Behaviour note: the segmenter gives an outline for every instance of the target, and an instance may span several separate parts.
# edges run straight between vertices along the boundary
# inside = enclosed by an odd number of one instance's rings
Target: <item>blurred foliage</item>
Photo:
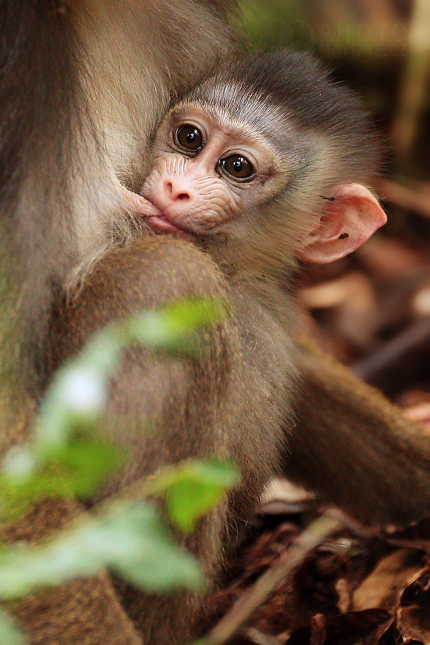
[[[197,460],[185,462],[174,468],[165,468],[156,479],[151,481],[146,485],[145,490],[151,493],[166,493],[166,504],[171,521],[185,533],[190,533],[194,528],[196,520],[207,512],[220,501],[224,494],[225,488],[231,488],[238,482],[239,474],[231,465],[215,460],[209,460],[205,462]]]
[[[87,517],[71,529],[61,532],[58,537],[40,546],[18,545],[4,549],[0,556],[0,598],[5,599],[15,598],[26,594],[41,586],[56,585],[75,576],[91,576],[108,567],[133,584],[150,592],[164,592],[180,587],[202,588],[205,579],[196,560],[178,546],[170,535],[155,506],[148,502],[125,502],[111,503],[98,517]]]
[[[0,510],[17,504],[19,508],[26,497],[31,502],[47,494],[66,495],[86,495],[106,475],[106,471],[114,468],[119,460],[118,453],[94,435],[104,410],[109,379],[115,368],[119,364],[122,352],[129,345],[139,343],[156,350],[183,354],[192,357],[200,350],[196,330],[222,319],[226,314],[224,304],[214,301],[196,300],[167,307],[159,311],[148,312],[113,323],[95,335],[80,354],[57,371],[42,401],[33,440],[30,444],[15,447],[5,456],[0,477]],[[90,463],[93,467],[90,473],[86,472]]]
[[[292,45],[292,44],[305,46],[309,45],[309,33],[307,33],[307,14],[304,3],[293,0],[241,0],[239,8],[239,18],[240,24],[247,37],[255,47],[262,48]]]
[[[122,351],[130,345],[142,344],[155,350],[194,357],[203,349],[198,341],[198,330],[223,319],[226,314],[224,303],[214,301],[197,300],[178,303],[159,311],[145,312],[129,319],[113,323],[93,337],[83,351],[56,373],[40,407],[40,413],[32,442],[24,446],[16,446],[6,454],[0,474],[0,514],[6,523],[28,511],[33,504],[47,497],[81,498],[89,495],[125,459],[119,448],[98,437],[97,428],[103,414],[109,380],[120,360]],[[173,526],[187,533],[193,531],[199,518],[206,514],[239,479],[234,466],[215,462],[189,461],[156,474],[139,486],[139,501],[125,501],[106,504],[95,517],[83,516],[73,526],[41,545],[15,544],[3,547],[0,552],[0,599],[18,598],[40,587],[56,585],[74,576],[91,576],[108,567],[131,583],[149,592],[166,592],[185,586],[200,589],[205,585],[204,576],[199,563],[172,538],[159,509],[148,497],[152,495],[164,497],[167,518]],[[0,611],[0,644],[21,645],[25,642],[9,616]]]
[[[3,521],[10,521],[28,511],[31,506],[48,497],[76,498],[84,498],[94,491],[107,475],[122,463],[123,459],[117,446],[111,445],[86,432],[72,436],[66,444],[53,448],[46,459],[41,461],[34,453],[34,446],[12,449],[6,456],[0,482],[0,516]]]
[[[26,638],[18,628],[14,621],[8,613],[0,607],[0,645],[26,645]]]
[[[346,2],[334,0],[247,0],[241,0],[239,7],[239,22],[243,27],[247,37],[255,47],[291,46],[315,50],[329,60],[340,57],[359,56],[363,58],[384,58],[397,55],[401,50],[404,55],[408,28],[407,23],[409,7],[401,7],[401,3],[394,3],[390,0],[382,0],[377,5],[369,0],[357,0]]]
[[[239,7],[238,22],[243,24],[246,36],[255,48],[291,47],[311,51],[324,60],[333,71],[336,79],[344,81],[359,91],[381,128],[388,129],[394,116],[396,105],[395,96],[400,75],[406,59],[407,49],[408,21],[410,9],[408,2],[383,0],[375,5],[371,0],[357,0],[346,2],[335,0],[242,0]]]

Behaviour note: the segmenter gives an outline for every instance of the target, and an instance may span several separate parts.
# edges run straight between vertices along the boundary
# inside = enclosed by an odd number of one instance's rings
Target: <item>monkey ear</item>
[[[358,183],[339,186],[336,190],[333,200],[327,199],[326,206],[318,224],[313,230],[299,239],[295,254],[302,260],[317,263],[328,263],[341,258],[355,250],[371,237],[376,230],[386,223],[387,219],[385,214],[377,200],[368,189]]]

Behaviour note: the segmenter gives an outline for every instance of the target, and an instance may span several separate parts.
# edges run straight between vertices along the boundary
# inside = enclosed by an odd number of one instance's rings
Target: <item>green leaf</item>
[[[112,566],[120,575],[139,587],[152,592],[164,592],[186,587],[199,590],[205,587],[205,579],[199,564],[193,557],[176,544],[176,540],[172,539],[158,513],[148,502],[145,506],[145,517],[142,513],[142,505],[135,504],[129,511],[126,518],[126,525],[121,528],[120,544],[120,557]],[[125,530],[135,535],[137,544],[125,554],[122,549],[122,534]]]
[[[20,597],[41,586],[57,585],[72,577],[93,575],[105,568],[109,567],[134,584],[150,592],[164,592],[183,587],[203,588],[204,578],[199,565],[192,557],[178,546],[170,536],[155,507],[148,503],[124,502],[110,505],[103,516],[84,520],[72,529],[63,532],[55,539],[41,546],[23,545],[4,548],[0,553],[0,597],[4,599]]]
[[[196,352],[200,336],[191,333],[226,317],[226,306],[221,302],[210,300],[197,300],[178,303],[156,312],[144,312],[128,320],[115,322],[94,336],[78,357],[67,364],[56,373],[41,405],[33,443],[16,447],[8,452],[2,466],[0,481],[0,500],[2,515],[25,512],[30,504],[49,496],[69,497],[87,495],[119,463],[117,449],[95,439],[82,439],[82,429],[94,431],[105,407],[108,380],[119,360],[121,352],[132,343],[140,342],[158,350]],[[6,547],[0,557],[0,597],[13,597],[25,593],[37,586],[56,584],[73,575],[87,575],[109,566],[140,586],[151,591],[165,590],[188,584],[198,587],[202,585],[202,574],[195,561],[172,542],[156,512],[150,504],[118,506],[107,515],[83,523],[44,546]],[[184,470],[168,488],[167,505],[174,522],[186,531],[191,530],[197,519],[219,500],[232,477],[220,466],[204,466],[199,464]]]
[[[39,417],[36,427],[36,436],[34,448],[40,459],[53,448],[64,446],[68,442],[75,425],[80,421],[89,425],[103,411],[106,401],[108,372],[104,373],[98,367],[91,364],[91,359],[86,362],[81,359],[72,361],[57,372],[41,404]]]
[[[197,520],[204,515],[221,500],[227,490],[231,488],[238,482],[239,474],[236,468],[232,465],[213,460],[207,462],[196,460],[185,462],[174,468],[165,469],[145,487],[148,493],[166,493],[166,505],[171,521],[185,533],[191,532],[194,528]]]
[[[14,455],[9,456],[9,461],[0,480],[1,516],[10,515],[9,519],[26,512],[31,505],[40,500],[50,496],[70,498],[75,496],[84,497],[90,493],[105,479],[107,475],[118,467],[124,458],[119,447],[96,438],[76,438],[68,445],[51,451],[50,455],[37,471],[32,471],[28,474],[25,470],[16,472],[13,460]],[[18,452],[15,456],[18,462],[24,457]]]
[[[120,447],[95,438],[79,438],[52,454],[52,463],[59,468],[58,478],[63,477],[70,487],[74,494],[80,497],[92,492],[97,485],[106,478],[108,474],[116,469],[124,459]]]

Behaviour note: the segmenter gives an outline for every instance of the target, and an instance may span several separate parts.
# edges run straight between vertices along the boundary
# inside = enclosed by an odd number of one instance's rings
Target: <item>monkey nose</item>
[[[166,179],[164,182],[164,189],[166,193],[172,201],[176,201],[185,202],[192,201],[193,197],[193,191],[182,182],[176,181],[173,179]]]

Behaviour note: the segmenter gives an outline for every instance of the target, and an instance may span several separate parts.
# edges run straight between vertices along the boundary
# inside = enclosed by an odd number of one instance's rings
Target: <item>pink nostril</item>
[[[173,188],[172,182],[167,180],[165,181],[164,182],[164,186],[166,190],[166,192],[170,195],[172,194]]]
[[[164,185],[166,192],[173,201],[187,201],[191,200],[190,192],[186,191],[181,184],[183,182],[179,182],[175,187],[175,182],[169,179],[170,180],[165,180]]]

